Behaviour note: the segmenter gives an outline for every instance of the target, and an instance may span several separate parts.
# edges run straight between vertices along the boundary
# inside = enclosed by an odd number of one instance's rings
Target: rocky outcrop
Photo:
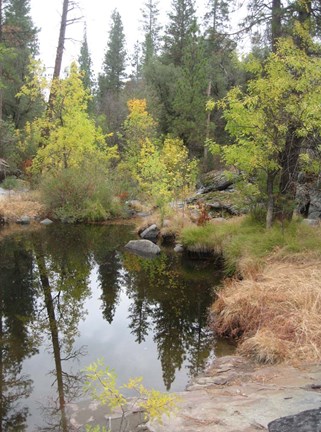
[[[213,191],[233,190],[233,185],[237,179],[238,175],[234,173],[228,172],[225,170],[221,170],[217,171],[211,171],[205,174],[201,180],[201,182],[198,193],[201,194],[207,193]]]
[[[297,212],[304,217],[310,219],[315,219],[313,220],[321,219],[321,187],[320,180],[317,178],[303,174],[299,175],[297,190],[296,198],[297,204]]]
[[[248,432],[267,431],[269,424],[278,418],[298,413],[304,410],[318,409],[320,405],[320,392],[310,384],[321,382],[321,365],[311,365],[297,369],[288,365],[280,365],[261,367],[241,357],[231,356],[216,359],[203,376],[197,377],[189,387],[188,391],[178,394],[181,398],[178,412],[172,415],[169,419],[165,418],[163,424],[149,423],[150,431],[155,432],[215,432]],[[285,432],[303,432],[303,430],[293,428]],[[310,432],[318,432],[320,429],[305,429]]]
[[[141,256],[146,257],[153,257],[159,254],[160,252],[160,248],[150,240],[143,239],[141,240],[133,240],[129,241],[126,245],[125,248]]]

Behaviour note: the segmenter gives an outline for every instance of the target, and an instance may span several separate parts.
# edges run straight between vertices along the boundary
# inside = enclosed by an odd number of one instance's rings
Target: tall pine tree
[[[144,9],[141,10],[143,19],[142,18],[143,28],[145,39],[143,45],[143,49],[144,65],[146,65],[157,55],[160,45],[160,32],[162,27],[159,23],[159,17],[158,0],[147,0],[144,5]]]
[[[3,0],[4,8],[2,30],[2,37],[3,45],[10,54],[6,55],[2,63],[3,89],[2,105],[3,117],[4,120],[12,120],[16,128],[22,127],[26,121],[32,118],[40,108],[39,104],[32,103],[26,98],[20,98],[16,96],[25,82],[27,77],[30,73],[30,64],[31,58],[35,56],[37,52],[37,30],[33,24],[30,14],[30,0]]]
[[[176,66],[181,66],[183,61],[184,51],[190,40],[190,37],[194,30],[196,23],[195,4],[194,0],[172,0],[172,10],[168,13],[169,20],[169,24],[167,25],[164,40],[164,46],[163,50],[165,63],[172,63]]]
[[[109,34],[108,42],[103,64],[103,72],[98,76],[97,105],[98,113],[106,118],[106,127],[109,131],[114,133],[115,141],[123,122],[127,114],[127,110],[126,103],[123,99],[122,92],[126,75],[126,59],[125,38],[123,26],[121,17],[118,11],[114,10],[111,17],[111,28]]]
[[[82,81],[85,89],[88,89],[91,94],[93,87],[94,81],[93,79],[92,62],[88,44],[86,27],[85,25],[82,44],[80,50],[80,54],[78,58],[79,69],[82,74]]]
[[[115,9],[112,14],[111,19],[112,20],[107,47],[103,64],[103,72],[99,77],[99,91],[101,96],[110,92],[115,94],[119,93],[123,86],[126,75],[125,73],[126,63],[125,36],[121,17],[118,11]]]

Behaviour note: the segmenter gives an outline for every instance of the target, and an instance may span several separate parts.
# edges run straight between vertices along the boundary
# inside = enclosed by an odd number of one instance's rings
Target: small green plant
[[[18,186],[18,181],[16,177],[12,176],[7,176],[1,184],[1,187],[8,190],[12,190],[17,188]]]
[[[107,405],[112,412],[116,409],[120,409],[121,413],[121,420],[119,428],[119,432],[124,432],[126,424],[125,419],[126,414],[138,409],[142,410],[145,414],[145,418],[162,422],[162,416],[165,415],[169,416],[176,408],[178,399],[176,395],[172,394],[167,394],[154,390],[148,390],[143,386],[141,377],[129,379],[127,383],[118,387],[116,383],[117,376],[113,369],[105,366],[103,360],[98,360],[89,365],[85,370],[86,378],[85,387],[85,391],[90,393],[91,397],[101,403],[101,405]],[[123,394],[122,390],[135,393],[135,397],[128,399]],[[94,426],[93,430],[90,425],[86,431],[94,432],[100,431],[99,426]]]

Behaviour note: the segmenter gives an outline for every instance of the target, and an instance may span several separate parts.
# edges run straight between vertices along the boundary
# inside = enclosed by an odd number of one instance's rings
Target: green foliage
[[[195,30],[196,22],[195,4],[194,0],[173,0],[171,10],[168,14],[169,20],[169,24],[167,25],[164,40],[163,55],[166,63],[172,63],[176,66],[181,66],[185,49],[189,43],[191,34]]]
[[[132,378],[125,384],[119,387],[117,386],[116,381],[117,377],[114,371],[104,365],[103,360],[99,360],[91,364],[85,369],[86,377],[85,388],[86,392],[89,392],[94,399],[99,401],[103,405],[107,405],[113,412],[117,407],[121,409],[123,418],[126,413],[138,408],[143,410],[147,418],[161,422],[163,414],[169,416],[176,408],[177,399],[176,395],[170,394],[164,394],[155,390],[147,390],[142,384],[142,378]],[[135,393],[137,397],[127,400],[122,392],[123,391],[129,390]]]
[[[110,432],[105,426],[95,425],[96,426],[86,425],[86,432]]]
[[[122,215],[122,208],[117,199],[112,195],[111,191],[110,182],[107,174],[102,168],[92,163],[88,163],[78,167],[69,168],[61,171],[55,175],[48,173],[43,176],[40,186],[44,202],[50,212],[57,218],[68,222],[87,221],[91,222],[105,220],[114,217]]]
[[[100,97],[102,97],[109,92],[115,93],[119,93],[119,92],[123,86],[123,81],[126,75],[125,73],[126,63],[125,38],[121,16],[117,10],[115,9],[112,14],[111,19],[111,28],[109,33],[109,37],[103,65],[103,73],[99,77],[99,89]]]
[[[184,229],[181,234],[181,239],[183,244],[192,250],[194,248],[197,250],[214,251],[221,254],[224,258],[224,264],[225,274],[230,276],[240,270],[240,264],[242,260],[254,263],[258,265],[262,264],[267,256],[275,251],[277,251],[285,256],[304,251],[320,251],[320,238],[318,233],[315,228],[302,224],[300,220],[289,223],[281,224],[275,224],[271,229],[267,230],[262,222],[261,223],[249,216],[246,218],[221,224],[208,224],[202,227],[189,227]]]
[[[36,39],[38,30],[34,26],[30,14],[30,0],[8,0],[4,11],[4,15],[2,25],[2,38],[5,50],[3,62],[1,58],[2,74],[1,79],[4,85],[3,94],[3,119],[13,121],[15,128],[23,127],[26,121],[31,120],[43,110],[42,98],[31,101],[29,97],[19,98],[16,96],[30,74],[30,59],[34,57],[37,53],[37,43]]]
[[[263,66],[253,57],[249,59],[247,67],[255,77],[248,83],[246,93],[239,87],[232,89],[224,99],[214,104],[217,107],[222,108],[226,122],[226,129],[234,140],[234,144],[222,146],[222,155],[224,162],[228,165],[233,165],[249,176],[255,175],[260,171],[266,173],[266,188],[265,192],[269,198],[269,206],[275,192],[283,193],[283,190],[273,191],[273,184],[279,172],[281,178],[289,168],[289,163],[283,162],[294,160],[296,154],[304,152],[308,142],[312,146],[321,129],[321,61],[319,57],[311,57],[304,51],[296,47],[292,39],[286,39],[279,42],[277,53],[271,54]],[[217,145],[213,142],[209,147],[213,152],[217,152]],[[209,102],[207,108],[213,107],[213,102]],[[313,154],[310,150],[307,157],[311,158]],[[289,173],[294,176],[293,172]]]
[[[63,169],[80,166],[86,160],[98,160],[107,164],[113,158],[117,158],[117,147],[109,147],[106,143],[106,137],[89,117],[87,111],[87,107],[89,96],[88,92],[83,86],[81,76],[74,62],[71,66],[69,75],[63,80],[55,80],[52,84],[52,92],[54,96],[52,106],[42,116],[26,126],[21,141],[21,147],[27,147],[31,145],[39,145],[31,170],[35,174],[47,171],[58,172]],[[30,94],[38,83],[31,83],[22,89],[22,94]]]
[[[159,48],[160,40],[159,34],[161,29],[161,27],[158,22],[159,17],[158,0],[148,0],[144,3],[144,7],[141,11],[142,13],[143,29],[145,36],[143,47],[143,53],[144,59],[143,61],[145,66],[154,58]]]
[[[80,54],[78,58],[79,68],[79,69],[82,74],[82,80],[84,88],[89,90],[91,94],[93,83],[93,79],[92,62],[89,50],[87,36],[87,32],[85,27],[84,32],[82,44],[80,50]]]
[[[18,182],[17,178],[13,176],[7,176],[1,184],[1,186],[2,188],[10,190],[15,189],[17,188],[19,183]]]
[[[205,127],[199,127],[206,124],[206,114],[204,107],[206,100],[206,92],[208,85],[208,63],[205,54],[204,40],[195,32],[190,35],[189,42],[183,53],[181,69],[179,68],[173,105],[175,111],[175,115],[172,121],[171,132],[176,135],[182,138],[192,154],[202,154],[203,150],[203,144],[206,132]]]

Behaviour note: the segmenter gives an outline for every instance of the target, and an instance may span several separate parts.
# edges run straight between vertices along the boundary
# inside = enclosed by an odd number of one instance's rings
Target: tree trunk
[[[282,33],[282,26],[281,19],[282,13],[281,0],[272,0],[272,20],[271,24],[272,44],[272,51],[276,53],[278,39],[281,37]]]
[[[269,229],[272,227],[274,216],[274,195],[273,191],[275,176],[276,176],[276,172],[272,171],[274,172],[268,172],[267,175],[267,184],[266,182],[267,188],[267,192],[268,198],[267,205],[266,224],[266,228]]]
[[[210,131],[211,117],[211,113],[209,110],[207,114],[206,129],[206,142],[210,137]],[[206,145],[204,147],[204,163],[207,169],[208,155],[208,149]],[[210,79],[209,81],[207,91],[207,97],[209,100],[211,93],[212,83]]]
[[[281,175],[280,179],[279,188],[281,196],[284,202],[282,204],[283,209],[280,209],[282,213],[282,217],[288,220],[291,220],[293,215],[293,203],[296,196],[296,192],[298,173],[298,166],[300,151],[302,144],[302,139],[296,136],[296,126],[291,126],[287,133],[285,147],[280,156]]]
[[[40,276],[41,283],[43,290],[48,319],[54,356],[56,375],[59,399],[59,407],[61,414],[62,430],[66,432],[68,431],[66,414],[65,413],[65,400],[62,365],[60,341],[59,340],[59,332],[55,312],[51,289],[49,279],[47,273],[44,257],[41,252],[36,252],[36,258]]]
[[[61,19],[59,36],[57,49],[56,54],[54,70],[53,75],[53,80],[58,79],[60,75],[62,63],[63,54],[65,41],[65,37],[67,25],[67,18],[69,6],[69,0],[63,0],[63,7]],[[49,116],[51,117],[52,113],[53,103],[55,96],[51,86],[48,104]]]
[[[69,0],[64,0],[63,3],[63,9],[61,18],[60,29],[58,44],[56,54],[55,64],[53,76],[53,79],[58,78],[59,78],[61,70],[63,54],[65,41],[65,37],[67,24],[67,17],[69,6]]]

